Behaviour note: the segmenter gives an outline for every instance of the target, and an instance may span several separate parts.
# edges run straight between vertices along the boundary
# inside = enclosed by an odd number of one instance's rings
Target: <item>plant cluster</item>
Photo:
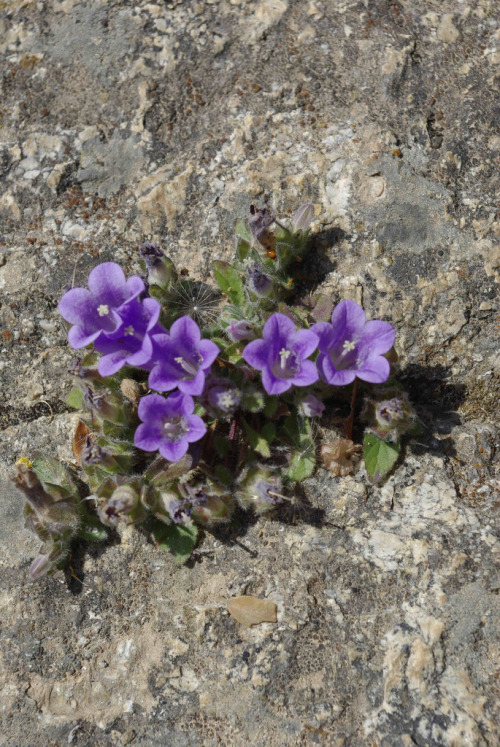
[[[58,310],[69,325],[68,343],[83,353],[70,369],[76,385],[67,402],[83,412],[73,443],[77,465],[68,466],[41,454],[19,461],[16,482],[27,498],[26,514],[28,525],[44,542],[29,574],[35,579],[63,565],[75,537],[98,540],[107,538],[107,529],[123,524],[143,524],[161,547],[172,551],[181,562],[190,557],[200,528],[230,521],[236,506],[262,514],[293,498],[294,484],[312,475],[316,465],[317,444],[313,435],[312,421],[343,405],[350,408],[338,438],[320,449],[326,467],[339,476],[350,473],[361,447],[352,440],[358,382],[363,396],[364,456],[368,477],[376,482],[389,472],[398,457],[402,435],[415,429],[415,414],[393,375],[395,330],[387,321],[367,320],[363,308],[348,299],[335,305],[324,295],[300,297],[294,278],[311,245],[309,229],[314,213],[312,204],[300,206],[288,228],[269,210],[252,207],[248,222],[237,224],[235,261],[212,263],[218,290],[188,278],[154,243],[140,248],[143,275],[126,278],[121,266],[109,261],[90,271],[87,288],[70,288],[60,300]]]

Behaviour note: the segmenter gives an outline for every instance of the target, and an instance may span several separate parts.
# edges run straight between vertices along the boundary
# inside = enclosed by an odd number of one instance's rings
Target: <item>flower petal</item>
[[[136,430],[134,436],[134,444],[136,447],[145,451],[156,451],[160,444],[163,434],[160,425],[155,426],[150,423],[142,423]]]
[[[156,394],[152,394],[143,397],[140,399],[138,407],[138,415],[141,420],[145,422],[154,422],[161,419],[167,412],[166,399],[160,395]]]
[[[267,367],[262,373],[262,383],[266,392],[271,395],[283,393],[292,387],[292,381],[289,379],[277,379]]]
[[[386,358],[380,355],[372,355],[364,362],[361,369],[356,372],[358,378],[371,383],[382,383],[386,381],[390,374],[390,365]]]
[[[366,320],[366,316],[362,307],[353,301],[349,300],[342,300],[335,308],[332,313],[331,322],[336,339],[351,340],[355,337],[360,336],[363,330]]]
[[[316,364],[322,379],[328,384],[338,386],[343,386],[352,383],[356,377],[356,372],[351,370],[339,370],[335,368],[329,356],[321,355],[317,359]]]
[[[159,448],[160,454],[169,461],[176,462],[180,460],[187,452],[189,445],[188,440],[185,438],[175,443],[173,443],[166,441],[162,441]]]
[[[313,331],[304,329],[299,329],[294,336],[293,343],[294,348],[302,359],[308,358],[316,349],[319,342],[319,338]]]
[[[202,339],[199,344],[198,349],[203,357],[203,362],[201,366],[204,369],[208,369],[217,357],[220,351],[219,347],[215,343],[210,340]]]
[[[160,364],[162,363],[157,363],[149,374],[148,383],[149,388],[158,391],[169,391],[176,388],[178,385],[179,380],[173,377],[165,372],[165,367]]]
[[[205,381],[205,373],[201,368],[196,374],[193,379],[187,380],[177,379],[176,385],[181,392],[191,395],[199,395],[203,392]]]
[[[269,318],[265,324],[263,330],[263,336],[265,340],[271,340],[274,342],[275,338],[286,339],[296,332],[296,328],[294,322],[288,317],[280,313],[274,313]]]
[[[84,323],[88,320],[92,323],[98,320],[98,315],[92,295],[87,289],[81,288],[74,288],[65,293],[58,304],[58,311],[65,320],[72,324],[88,325]]]
[[[197,347],[201,339],[201,334],[198,325],[188,316],[183,316],[175,321],[172,325],[169,333],[171,338],[177,342],[179,341],[183,348]]]
[[[92,294],[99,303],[108,304],[114,307],[120,306],[127,298],[126,280],[124,272],[120,265],[112,262],[106,262],[97,266],[90,272],[88,280],[88,286]]]
[[[127,364],[130,365],[140,367],[150,362],[153,354],[153,345],[150,337],[147,335],[143,338],[141,347],[135,352],[133,352],[127,356]]]
[[[270,349],[269,345],[264,339],[259,339],[251,342],[245,347],[242,353],[242,356],[246,363],[258,370],[263,370],[268,365]]]
[[[365,325],[359,345],[361,346],[367,355],[376,354],[384,354],[388,352],[394,344],[396,332],[392,325],[387,322],[376,320],[371,320]]]
[[[301,366],[299,373],[291,380],[294,386],[307,386],[316,382],[319,378],[319,374],[315,363],[308,360],[303,360]]]
[[[112,375],[122,368],[126,361],[127,352],[124,350],[117,350],[101,357],[98,363],[98,371],[100,375],[104,377]]]
[[[93,342],[103,333],[99,330],[90,334],[85,332],[82,328],[75,324],[68,332],[68,341],[71,347],[75,349],[79,349],[85,347]]]
[[[189,442],[195,442],[199,440],[204,436],[207,431],[207,427],[201,417],[195,415],[191,415],[186,418],[190,427],[190,430],[186,437]]]
[[[318,322],[311,327],[310,331],[314,333],[319,338],[319,342],[318,346],[320,351],[324,353],[328,352],[329,348],[334,344],[336,337],[335,333],[331,324],[327,322]]]
[[[136,276],[132,276],[125,282],[127,298],[130,299],[134,299],[141,293],[145,290],[145,286],[144,282],[140,277]],[[153,300],[151,299],[145,299],[148,300]]]

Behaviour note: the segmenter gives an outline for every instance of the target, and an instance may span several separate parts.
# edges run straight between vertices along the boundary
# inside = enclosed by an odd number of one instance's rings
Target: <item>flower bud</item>
[[[146,243],[139,250],[146,264],[147,279],[148,285],[156,285],[164,289],[166,289],[177,280],[177,273],[173,263],[156,244]]]
[[[311,203],[306,203],[299,207],[294,216],[292,223],[292,232],[295,233],[299,231],[305,232],[309,228],[314,216],[314,205]]]
[[[275,216],[268,208],[258,209],[253,205],[250,205],[250,211],[251,215],[248,222],[250,231],[253,237],[262,244],[267,247],[267,243],[269,240],[270,233],[267,228],[275,222]]]
[[[122,521],[128,524],[135,523],[143,520],[145,516],[140,500],[140,494],[134,485],[128,484],[119,485],[108,499],[98,507],[97,512],[100,519],[103,523],[109,526],[115,526]]]
[[[234,342],[252,340],[256,337],[255,329],[255,325],[245,320],[239,320],[231,318],[229,325],[226,329],[226,332],[229,338]]]
[[[88,385],[86,385],[83,394],[83,401],[85,405],[91,412],[95,413],[102,419],[115,423],[119,423],[124,420],[124,415],[122,403],[117,396],[108,391],[102,391],[96,392]]]
[[[309,394],[301,400],[298,407],[300,414],[301,414],[307,417],[316,417],[320,416],[323,412],[325,408],[324,403],[319,400],[313,395]]]
[[[375,414],[376,420],[378,425],[385,429],[392,429],[405,420],[406,420],[410,412],[408,405],[401,399],[396,397],[389,400],[376,403]]]
[[[261,298],[269,297],[273,290],[273,283],[272,279],[261,271],[261,266],[259,263],[255,263],[247,268],[248,280],[248,286],[251,292],[258,297]]]
[[[132,379],[126,378],[121,381],[120,389],[124,397],[128,400],[133,404],[137,404],[140,398],[141,394],[141,388],[138,382],[137,382]]]
[[[282,484],[280,476],[265,469],[253,469],[247,475],[236,492],[236,497],[241,506],[246,509],[252,507],[256,513],[260,514],[271,510],[277,506],[282,500],[281,492],[282,488]]]
[[[16,485],[24,494],[26,498],[34,509],[42,512],[54,503],[54,498],[48,493],[47,493],[34,470],[30,469],[23,461],[19,460],[16,464],[17,468],[17,473],[13,480]]]

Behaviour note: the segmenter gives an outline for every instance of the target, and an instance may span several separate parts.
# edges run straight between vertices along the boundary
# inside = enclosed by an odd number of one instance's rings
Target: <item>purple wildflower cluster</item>
[[[104,377],[113,375],[125,365],[135,366],[149,371],[149,387],[161,392],[180,390],[166,398],[153,394],[142,398],[137,412],[142,421],[135,434],[135,445],[146,451],[158,450],[167,460],[177,461],[185,454],[190,443],[201,439],[207,430],[200,417],[193,415],[194,403],[191,395],[201,395],[205,387],[205,378],[219,352],[217,345],[211,341],[202,339],[198,325],[188,317],[182,317],[175,321],[168,332],[159,322],[161,304],[152,298],[139,299],[145,290],[144,282],[137,275],[126,280],[121,266],[108,261],[91,270],[88,281],[89,289],[75,288],[68,291],[60,301],[58,309],[62,316],[73,325],[68,334],[69,343],[77,349],[93,343],[96,350],[102,354],[98,364],[99,374]]]
[[[178,461],[188,450],[189,444],[202,438],[207,429],[200,417],[194,415],[194,396],[198,396],[210,415],[232,414],[240,404],[240,392],[231,381],[210,375],[210,368],[221,351],[215,343],[202,337],[197,323],[187,315],[177,319],[167,331],[159,321],[161,306],[154,298],[145,297],[145,283],[136,275],[127,280],[120,266],[107,261],[93,269],[89,276],[88,289],[74,288],[65,294],[59,304],[59,312],[72,326],[68,336],[70,344],[77,349],[92,344],[101,355],[97,368],[101,376],[112,376],[126,364],[149,371],[149,387],[158,392],[178,391],[165,398],[156,393],[143,397],[139,404],[138,413],[142,423],[135,433],[135,445],[146,451],[159,451],[169,461]],[[242,358],[251,367],[261,372],[263,389],[270,395],[282,394],[294,387],[310,387],[320,379],[328,385],[341,386],[352,383],[356,377],[370,383],[383,383],[389,377],[390,367],[385,355],[394,344],[395,331],[389,323],[375,320],[367,322],[363,309],[353,301],[344,300],[332,312],[331,322],[318,322],[309,329],[298,329],[289,317],[281,313],[273,313],[264,324],[262,338],[250,339],[256,335],[255,327],[246,320],[230,320],[228,336],[237,341],[251,340],[242,350]],[[311,394],[302,399],[299,409],[306,416],[320,415],[324,406]],[[316,362],[309,358],[318,350]]]

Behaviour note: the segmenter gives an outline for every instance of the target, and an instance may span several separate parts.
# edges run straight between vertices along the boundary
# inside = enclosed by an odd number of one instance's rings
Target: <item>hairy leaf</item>
[[[364,437],[364,459],[367,472],[369,476],[375,483],[380,481],[393,467],[399,455],[400,449],[400,442],[389,442],[378,438],[373,432],[367,431]]]
[[[164,550],[172,553],[178,563],[185,563],[190,557],[195,546],[198,533],[197,526],[188,526],[180,524],[172,524],[168,525],[156,520],[153,530],[153,535],[159,547]]]

